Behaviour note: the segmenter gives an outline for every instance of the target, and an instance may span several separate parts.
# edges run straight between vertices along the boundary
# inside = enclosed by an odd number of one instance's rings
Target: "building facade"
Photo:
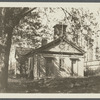
[[[56,78],[61,77],[83,77],[84,75],[84,54],[85,52],[79,47],[72,42],[67,39],[67,37],[63,37],[66,32],[66,25],[62,25],[58,24],[54,26],[54,40],[52,42],[48,43],[47,44],[47,40],[44,39],[42,42],[42,46],[41,47],[34,50],[27,54],[26,53],[26,57],[30,60],[28,60],[29,72],[33,72],[33,76],[35,79],[39,78],[52,77]]]

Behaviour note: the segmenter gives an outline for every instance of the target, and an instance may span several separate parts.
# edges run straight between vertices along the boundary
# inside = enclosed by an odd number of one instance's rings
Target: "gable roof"
[[[25,55],[26,56],[30,55],[34,53],[42,52],[44,50],[49,47],[51,47],[55,45],[60,43],[62,38],[64,37],[60,38],[59,38],[49,43],[38,48],[34,50],[33,50]],[[81,49],[82,48],[78,46],[74,43],[70,41],[66,38],[66,39],[63,40],[77,50],[81,52],[82,55],[83,53],[84,55],[85,51]],[[54,51],[54,53],[55,53],[55,52]]]

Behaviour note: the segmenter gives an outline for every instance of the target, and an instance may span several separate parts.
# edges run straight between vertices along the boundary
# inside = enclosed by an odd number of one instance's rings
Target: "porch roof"
[[[34,49],[30,48],[26,48],[20,47],[16,47],[15,56],[16,60],[21,61],[25,59],[25,55],[31,51],[32,50]],[[16,58],[16,56],[17,56],[17,57]]]

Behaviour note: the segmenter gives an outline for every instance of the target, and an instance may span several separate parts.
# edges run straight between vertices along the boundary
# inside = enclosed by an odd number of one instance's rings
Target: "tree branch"
[[[62,11],[63,10],[66,16],[66,14],[65,11],[66,12],[71,16],[73,17],[68,11],[61,7]]]
[[[37,8],[38,7],[33,7],[35,8],[30,9],[24,13],[23,12],[22,17],[24,17],[29,13]]]
[[[19,25],[20,20],[23,18],[32,11],[36,9],[38,7],[33,7],[35,8],[30,9],[27,11],[23,13],[22,12],[17,15],[13,18],[13,23],[14,21],[13,25],[14,23],[14,28],[18,23]]]

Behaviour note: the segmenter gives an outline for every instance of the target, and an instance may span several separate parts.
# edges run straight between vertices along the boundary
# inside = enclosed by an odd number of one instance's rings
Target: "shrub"
[[[87,69],[86,67],[86,71],[84,73],[85,76],[91,76],[100,75],[100,67],[98,67],[98,68],[94,70],[94,69],[88,67]]]
[[[15,70],[14,69],[10,69],[8,72],[9,77],[13,77],[15,72]]]

